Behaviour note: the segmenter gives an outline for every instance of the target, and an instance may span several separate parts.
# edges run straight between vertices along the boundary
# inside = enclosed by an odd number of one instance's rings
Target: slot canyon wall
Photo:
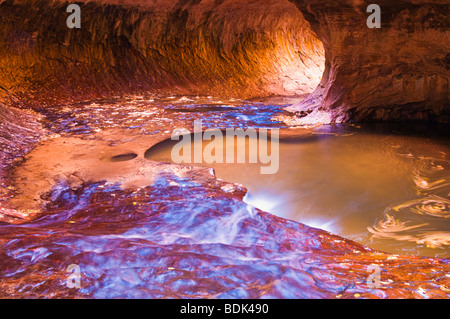
[[[0,2],[0,99],[15,106],[42,106],[130,93],[155,92],[166,94],[195,94],[247,98],[271,95],[290,95],[314,92],[307,100],[291,109],[302,110],[320,107],[325,110],[332,110],[333,119],[343,121],[429,119],[445,122],[450,121],[449,108],[450,38],[448,13],[450,6],[446,0],[377,1],[381,8],[381,29],[369,29],[366,25],[368,1],[357,0],[349,1],[276,1],[262,0],[249,2],[233,0],[183,1],[168,0],[146,1],[78,1],[82,6],[82,29],[69,29],[66,25],[68,3],[59,1],[8,0]]]
[[[320,81],[324,66],[323,46],[312,31],[300,12],[291,2],[265,0],[245,3],[238,1],[187,1],[160,0],[156,1],[127,2],[121,6],[119,1],[88,2],[82,5],[81,29],[69,29],[66,25],[68,3],[45,1],[3,1],[0,6],[2,15],[0,19],[0,83],[3,97],[17,104],[43,105],[113,96],[119,94],[151,91],[166,94],[195,94],[246,98],[278,94],[303,94],[313,91]]]
[[[326,1],[316,0],[308,1],[294,0],[296,4],[324,44],[327,62],[327,66],[322,82],[315,92],[297,109],[318,105],[327,110],[334,109],[334,117],[344,121],[387,120],[432,120],[440,122],[450,122],[450,92],[449,88],[450,66],[450,3],[445,0],[426,0],[364,1],[360,0],[346,1]],[[366,13],[367,6],[371,3],[377,3],[381,9],[381,29],[371,29],[366,26],[366,20],[370,13]]]
[[[368,1],[289,0],[108,0],[80,1],[82,13],[81,29],[69,29],[66,25],[68,2],[57,0],[0,0],[0,291],[0,298],[16,297],[177,298],[199,297],[220,298],[449,298],[449,259],[393,255],[376,251],[330,233],[249,207],[243,200],[246,190],[241,186],[216,179],[211,170],[153,162],[141,156],[153,145],[168,138],[175,127],[189,127],[194,119],[203,118],[211,128],[219,121],[205,111],[180,113],[162,106],[149,107],[147,96],[120,99],[122,105],[106,99],[134,94],[169,95],[203,95],[244,99],[274,95],[310,95],[302,102],[290,107],[294,112],[285,116],[307,121],[316,111],[326,113],[335,121],[398,120],[433,120],[450,123],[449,98],[449,0],[377,0],[382,9],[382,29],[366,28]],[[66,289],[67,267],[70,263],[83,266],[83,290]],[[383,267],[383,287],[377,290],[367,286],[368,267],[374,263]],[[219,118],[223,127],[256,122],[232,116]],[[135,155],[136,159],[114,167],[113,158]],[[73,112],[85,109],[87,116],[72,117]],[[87,132],[77,134],[77,124],[87,127]],[[272,110],[275,106],[261,103],[257,106]],[[120,187],[136,180],[129,189]],[[309,127],[297,134],[308,135]],[[117,124],[101,126],[110,120]]]

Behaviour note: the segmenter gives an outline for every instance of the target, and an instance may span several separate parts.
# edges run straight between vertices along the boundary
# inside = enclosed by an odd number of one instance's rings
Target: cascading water
[[[245,200],[249,204],[276,215],[323,229],[377,249],[394,253],[449,257],[449,243],[448,194],[450,190],[449,154],[448,139],[435,140],[424,137],[406,136],[399,134],[379,133],[359,128],[339,126],[335,127],[323,126],[306,136],[281,140],[279,147],[279,169],[275,174],[265,175],[259,171],[262,164],[212,163],[206,158],[198,165],[214,168],[217,176],[223,180],[240,183],[249,190]],[[157,161],[173,163],[172,150],[178,141],[164,141],[148,151],[147,158]],[[203,148],[211,142],[193,140],[192,144],[204,143]],[[228,140],[224,136],[223,153],[226,152]],[[253,142],[246,138],[246,149]],[[238,143],[233,142],[231,147],[236,149]]]
[[[367,29],[365,1],[292,0],[221,1],[161,0],[150,1],[112,0],[76,1],[82,13],[81,29],[67,26],[68,2],[56,0],[0,1],[0,297],[193,298],[442,298],[450,297],[449,259],[417,256],[448,256],[448,140],[375,131],[345,126],[301,127],[297,125],[359,120],[431,120],[449,123],[448,96],[448,5],[439,0],[431,0],[424,4],[409,0],[399,4],[383,0],[383,29]],[[199,119],[205,129],[225,130],[229,128],[281,129],[279,173],[262,177],[258,165],[211,165],[174,165],[163,152],[175,128],[192,130]],[[375,266],[383,273],[375,288],[367,283],[369,273]],[[372,248],[395,252],[390,255]],[[356,242],[331,233],[343,234]],[[271,99],[275,95],[295,95]],[[298,221],[333,232],[310,227]]]
[[[166,164],[144,158],[144,154],[153,159],[155,149],[149,147],[161,133],[170,138],[170,130],[165,133],[159,130],[171,127],[190,127],[197,115],[195,109],[202,109],[204,127],[216,128],[239,127],[288,127],[275,119],[285,113],[280,106],[252,102],[191,98],[191,104],[186,104],[186,97],[157,100],[144,98],[103,101],[49,111],[47,125],[56,135],[37,146],[11,174],[17,189],[8,202],[45,208],[32,220],[0,225],[1,268],[2,288],[0,296],[126,298],[335,298],[360,296],[369,298],[400,297],[446,297],[448,262],[444,259],[432,259],[384,254],[323,231],[261,211],[243,202],[246,188],[233,183],[241,178],[248,182],[250,191],[247,200],[258,205],[261,197],[272,200],[259,182],[253,191],[251,183],[255,177],[249,168],[230,167],[227,181],[217,180],[211,169],[182,165]],[[308,161],[321,152],[324,157],[309,163],[304,176],[304,191],[312,185],[306,181],[317,167],[327,166],[327,154],[333,154],[339,169],[329,165],[327,172],[335,171],[335,176],[327,176],[320,187],[326,196],[328,187],[344,186],[346,173],[353,173],[355,177],[368,172],[373,179],[378,172],[371,171],[378,166],[382,170],[394,162],[398,164],[397,170],[368,183],[393,183],[392,177],[401,177],[396,185],[408,195],[410,169],[426,168],[416,163],[429,151],[444,151],[438,142],[426,152],[409,155],[403,151],[411,144],[409,139],[365,134],[354,128],[307,130],[307,141],[296,139],[282,142],[281,155],[285,146],[294,147],[300,154],[290,160]],[[366,283],[368,267],[375,264],[383,268],[383,289],[371,289]],[[431,190],[446,189],[445,183],[439,184],[448,170],[442,154],[433,160],[440,175],[437,181],[428,179]],[[429,200],[409,193],[411,197],[424,202],[437,219],[445,220],[444,205],[422,201]],[[364,207],[364,196],[351,194],[352,186],[348,185],[344,193],[355,200],[354,204],[340,200],[338,207]],[[68,284],[70,267],[78,267],[81,275],[79,285]],[[338,225],[339,215],[327,216],[327,203],[317,203],[323,211],[322,219]],[[291,202],[288,196],[278,198],[281,207],[291,207],[289,213],[295,212],[296,198]],[[414,273],[419,272],[433,280],[416,282]],[[338,166],[349,157],[354,158],[356,166]],[[364,150],[374,150],[368,154],[354,152],[365,139]],[[394,211],[407,210],[413,202],[408,202]],[[444,252],[442,242],[436,242],[435,251]],[[280,173],[287,167],[295,172],[299,167],[280,165]],[[372,140],[386,139],[383,144],[375,145]],[[374,225],[373,217],[367,216],[367,225]],[[377,156],[380,161],[368,161],[371,156]],[[352,217],[359,221],[355,208]],[[216,167],[218,177],[222,174],[220,167]],[[292,219],[308,217],[304,213]],[[277,197],[276,184],[272,195]],[[340,220],[340,226],[345,226],[345,220]],[[378,211],[381,222],[383,211]],[[71,148],[73,154],[64,153]],[[421,174],[422,179],[432,177]]]

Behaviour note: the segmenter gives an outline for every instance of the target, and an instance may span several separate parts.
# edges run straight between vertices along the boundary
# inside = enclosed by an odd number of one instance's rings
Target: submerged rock
[[[163,121],[165,129],[179,126],[192,127],[192,120],[205,114],[166,111],[161,107],[159,116],[145,125],[126,129],[127,124],[96,130],[105,123],[98,120],[98,104],[78,112],[75,107],[73,122],[91,112],[91,122],[83,121],[83,130],[60,123],[60,136],[44,142],[26,156],[26,162],[16,167],[13,174],[17,179],[17,187],[24,192],[8,201],[24,216],[16,216],[15,225],[4,219],[0,226],[1,267],[0,272],[1,283],[0,298],[65,298],[446,298],[450,296],[449,260],[388,254],[377,251],[330,233],[269,214],[248,205],[243,200],[247,190],[239,185],[218,180],[210,169],[156,162],[141,158],[149,146],[171,136],[167,133],[150,134],[159,130]],[[233,126],[251,125],[252,105],[240,109],[250,117],[234,118]],[[311,131],[303,129],[280,134],[288,141],[290,136],[309,135]],[[27,206],[40,214],[31,216],[22,208]],[[65,119],[72,117],[63,110],[56,118]],[[115,157],[124,155],[129,161],[110,161]],[[209,117],[204,126],[212,125],[217,118]],[[137,117],[142,115],[136,110],[131,110]],[[229,111],[225,110],[219,117],[227,116]],[[119,112],[116,119],[123,120]],[[135,159],[128,154],[138,154]],[[53,117],[53,124],[60,122]]]
[[[385,254],[324,231],[254,209],[242,201],[246,191],[242,186],[217,180],[211,170],[153,162],[143,159],[144,152],[154,143],[166,139],[177,125],[190,128],[194,119],[206,118],[208,127],[285,127],[341,121],[427,119],[449,122],[449,47],[448,4],[440,0],[378,1],[382,9],[382,29],[366,29],[366,9],[364,1],[213,1],[162,0],[150,1],[80,1],[83,20],[80,30],[66,28],[67,2],[46,0],[0,1],[0,182],[0,298],[114,298],[450,298],[449,259]],[[292,106],[298,117],[268,103],[251,104],[237,99],[279,94],[306,94],[319,87],[302,103]],[[215,103],[197,103],[194,95],[215,95],[228,100]],[[147,95],[118,105],[114,97],[139,92]],[[25,108],[31,107],[45,115],[43,119]],[[442,214],[442,209],[431,207],[426,211]],[[377,235],[389,221],[373,229]]]
[[[31,223],[0,228],[3,255],[0,273],[2,280],[1,297],[183,298],[356,298],[449,298],[449,260],[392,255],[378,252],[331,234],[251,208],[241,201],[245,190],[223,191],[225,184],[205,175],[191,175],[196,171],[187,171],[182,174],[165,172],[150,186],[126,192],[114,184],[102,183],[86,184],[77,188],[63,189],[56,194],[45,215]],[[71,289],[67,284],[70,274],[67,270],[69,265],[79,265],[81,277],[79,289]],[[367,283],[375,264],[381,271],[379,286],[375,288]]]

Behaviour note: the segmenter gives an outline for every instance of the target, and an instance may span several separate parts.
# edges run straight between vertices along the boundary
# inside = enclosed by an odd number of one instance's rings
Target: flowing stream
[[[10,173],[12,183],[0,193],[0,213],[9,212],[11,203],[19,206],[11,213],[21,217],[35,208],[40,213],[33,219],[17,223],[0,222],[0,296],[65,298],[71,297],[118,298],[335,298],[360,296],[367,297],[448,297],[448,259],[419,258],[414,255],[449,257],[450,223],[450,143],[438,132],[432,137],[426,129],[422,134],[408,135],[405,127],[367,128],[352,126],[325,126],[303,130],[305,134],[295,135],[282,118],[290,116],[280,104],[264,101],[219,100],[211,97],[174,97],[134,97],[89,102],[42,109],[49,135],[22,160],[16,161]],[[228,128],[280,129],[279,154],[273,144],[267,145],[276,174],[261,174],[261,167],[269,164],[260,157],[256,163],[195,163],[190,166],[167,164],[173,162],[172,151],[179,141],[165,140],[176,127],[191,129],[194,121],[202,119],[203,129],[217,129],[221,132]],[[368,269],[374,263],[383,268],[383,289],[374,290],[366,284]],[[242,138],[241,142],[263,146],[262,134],[251,140]],[[186,146],[204,150],[212,141],[201,141]],[[222,144],[224,154],[239,144]],[[364,247],[333,234],[340,235],[371,247]],[[386,255],[371,248],[408,256]],[[218,179],[201,166],[213,168]],[[301,223],[327,230],[331,233],[305,226]]]
[[[249,163],[249,145],[259,145],[257,140],[245,138],[246,152],[246,163],[225,162],[226,152],[231,149],[237,155],[239,142],[226,139],[226,131],[222,140],[224,158],[223,163],[212,163],[210,152],[203,152],[203,162],[194,164],[214,168],[218,178],[244,185],[249,191],[245,199],[247,203],[270,213],[328,231],[387,252],[433,256],[449,256],[450,232],[450,165],[449,161],[450,147],[448,141],[396,134],[376,133],[370,130],[326,126],[315,130],[311,136],[279,140],[279,170],[274,174],[261,174],[261,167],[268,166],[261,163]],[[157,145],[147,152],[147,158],[163,162],[172,162],[172,149],[180,142],[168,140]],[[203,149],[212,142],[207,140],[201,141],[192,139],[192,155],[196,144],[203,143]]]

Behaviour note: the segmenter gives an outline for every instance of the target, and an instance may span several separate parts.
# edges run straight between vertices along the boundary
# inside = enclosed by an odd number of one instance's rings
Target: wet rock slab
[[[7,202],[18,211],[25,205],[39,213],[14,224],[3,222],[0,226],[0,285],[0,297],[66,298],[448,298],[450,294],[449,260],[385,254],[321,230],[274,216],[249,206],[242,201],[246,191],[242,186],[216,179],[211,169],[153,162],[141,158],[146,148],[170,136],[170,127],[191,127],[195,118],[205,118],[205,126],[214,125],[216,120],[227,126],[264,125],[261,114],[253,114],[250,106],[239,109],[243,117],[227,122],[227,117],[216,118],[199,113],[164,111],[168,107],[158,109],[159,116],[138,127],[126,130],[122,125],[104,127],[95,112],[91,123],[77,121],[82,114],[74,117],[76,125],[61,124],[57,137],[45,141],[26,157],[24,163],[16,167],[17,189],[24,191]],[[80,285],[73,288],[68,268],[74,265],[80,269]],[[375,266],[380,272],[380,280],[375,287],[368,280]],[[308,130],[287,130],[287,135],[308,134]],[[37,199],[26,191],[39,190]],[[20,177],[31,178],[20,186]],[[60,119],[70,118],[66,113]],[[72,151],[66,153],[65,146]]]
[[[251,208],[241,201],[245,190],[235,185],[219,181],[207,172],[168,170],[159,176],[152,186],[125,191],[117,185],[102,182],[54,191],[54,201],[46,208],[47,214],[31,223],[0,227],[3,256],[1,260],[2,297],[177,298],[424,298],[449,298],[448,261],[430,258],[410,257],[385,254],[366,248],[337,236]],[[81,285],[79,289],[69,289],[67,266],[77,264],[81,272]],[[372,265],[380,266],[381,280],[379,288],[368,288],[367,279]]]

